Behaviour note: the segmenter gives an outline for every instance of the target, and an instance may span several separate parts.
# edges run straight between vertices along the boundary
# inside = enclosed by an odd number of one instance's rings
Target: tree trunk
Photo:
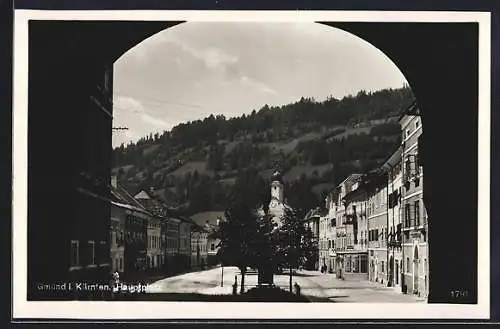
[[[240,294],[243,294],[244,292],[245,276],[246,270],[246,266],[244,269],[240,269],[241,273],[241,280],[240,284],[241,284],[240,290]]]
[[[290,267],[289,280],[289,286],[290,292],[294,292],[292,290],[292,284],[293,276],[292,267]]]

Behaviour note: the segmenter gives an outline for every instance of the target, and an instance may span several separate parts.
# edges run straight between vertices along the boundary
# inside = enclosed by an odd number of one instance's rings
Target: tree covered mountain
[[[114,172],[122,184],[133,193],[142,189],[152,190],[173,207],[179,207],[188,214],[208,210],[224,210],[228,201],[237,196],[247,198],[248,202],[260,204],[269,199],[269,178],[278,163],[284,175],[285,193],[287,200],[294,208],[306,210],[321,204],[324,193],[352,173],[373,169],[394,152],[400,142],[400,127],[397,120],[401,111],[413,102],[414,96],[409,86],[398,89],[386,89],[369,93],[361,90],[357,95],[336,99],[331,97],[321,102],[308,98],[303,98],[294,103],[281,106],[265,106],[250,114],[228,119],[222,115],[211,115],[203,119],[180,124],[162,134],[151,134],[135,143],[121,146],[113,150]]]

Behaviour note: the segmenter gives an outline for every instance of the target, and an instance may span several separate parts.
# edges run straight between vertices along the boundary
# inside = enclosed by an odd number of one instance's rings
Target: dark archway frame
[[[67,279],[68,239],[71,234],[97,234],[107,226],[106,217],[109,207],[93,204],[94,213],[82,212],[88,208],[76,189],[82,186],[96,195],[106,195],[107,191],[96,181],[109,182],[111,138],[111,118],[88,101],[105,70],[112,68],[113,62],[129,49],[149,36],[181,22],[72,22],[30,21],[29,111],[28,128],[29,147],[28,282]],[[421,111],[424,132],[420,141],[424,169],[425,202],[429,218],[429,303],[477,303],[477,191],[478,73],[478,25],[473,23],[339,23],[322,22],[327,25],[340,28],[359,36],[384,52],[402,71],[414,91]],[[452,299],[449,294],[456,289],[467,291],[467,295]],[[93,182],[81,177],[80,172],[92,172]],[[37,300],[36,288],[29,286],[28,295]],[[103,97],[102,104],[112,112],[112,105]]]

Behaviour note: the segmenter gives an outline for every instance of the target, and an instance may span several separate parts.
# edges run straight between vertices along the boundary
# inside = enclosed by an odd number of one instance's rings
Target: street
[[[312,302],[380,302],[384,303],[401,302],[425,302],[415,296],[403,294],[395,288],[386,287],[376,283],[364,281],[337,280],[334,274],[324,274],[314,271],[298,271],[293,277],[293,284],[298,283],[301,288],[301,293]],[[238,294],[240,290],[241,278],[240,271],[235,267],[224,267],[223,287],[221,287],[222,268],[218,267],[213,269],[189,273],[156,281],[149,288],[149,293],[160,294],[187,294],[210,295],[224,295],[232,293],[232,287],[236,276],[238,284]],[[285,290],[289,290],[289,278],[288,274],[274,275],[274,284]],[[257,272],[250,272],[245,275],[245,291],[257,286]]]

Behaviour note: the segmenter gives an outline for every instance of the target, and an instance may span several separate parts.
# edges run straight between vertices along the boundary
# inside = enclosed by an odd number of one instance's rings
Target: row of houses
[[[316,209],[309,212],[305,219],[307,224],[312,228],[318,240],[319,252],[317,268],[336,274],[339,279],[364,279],[399,288],[404,293],[415,294],[423,297],[427,296],[429,288],[428,218],[423,201],[423,167],[418,155],[419,145],[418,141],[423,131],[419,115],[403,115],[399,120],[402,130],[402,144],[377,170],[362,174],[354,173],[349,176],[328,195],[324,209]]]
[[[142,191],[133,196],[117,183],[116,178],[112,176],[111,189],[112,194],[111,207],[110,247],[111,269],[120,273],[120,277],[126,279],[134,279],[146,276],[163,275],[169,275],[194,270],[203,269],[208,265],[210,233],[212,232],[212,226],[208,224],[200,224],[191,219],[180,215],[168,207],[150,191]]]

